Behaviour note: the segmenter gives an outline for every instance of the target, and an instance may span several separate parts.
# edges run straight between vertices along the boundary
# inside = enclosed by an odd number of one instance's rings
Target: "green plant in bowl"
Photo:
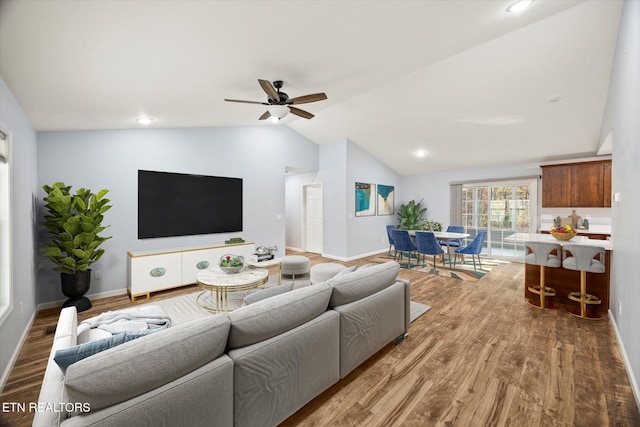
[[[228,254],[221,257],[219,262],[219,266],[221,270],[228,274],[233,274],[239,272],[244,266],[244,256]]]

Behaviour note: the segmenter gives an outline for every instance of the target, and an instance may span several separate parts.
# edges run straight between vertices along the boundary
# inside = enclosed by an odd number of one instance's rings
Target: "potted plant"
[[[422,199],[418,202],[412,200],[407,203],[401,205],[398,213],[399,221],[399,228],[409,230],[416,230],[420,229],[424,220],[421,216],[426,212],[427,208],[422,208]]]
[[[106,227],[102,225],[103,214],[111,208],[110,201],[104,197],[109,190],[104,189],[95,194],[88,189],[82,188],[78,189],[75,195],[71,195],[71,186],[67,186],[61,182],[56,182],[52,186],[46,185],[42,187],[48,195],[43,199],[46,203],[45,207],[48,213],[44,217],[44,224],[49,233],[50,239],[42,251],[43,255],[57,265],[55,271],[61,272],[62,292],[69,298],[62,307],[76,306],[79,312],[91,308],[91,301],[83,295],[89,290],[91,273],[90,265],[100,259],[104,253],[104,249],[98,248],[102,243],[112,237],[104,237],[99,235]]]

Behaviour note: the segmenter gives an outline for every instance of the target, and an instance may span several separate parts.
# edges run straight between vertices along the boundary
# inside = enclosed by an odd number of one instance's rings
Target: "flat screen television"
[[[243,179],[235,178],[164,172],[142,170],[138,170],[138,239],[218,233],[243,231]]]

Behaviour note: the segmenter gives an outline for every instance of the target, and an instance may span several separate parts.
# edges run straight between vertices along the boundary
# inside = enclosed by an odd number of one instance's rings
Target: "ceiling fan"
[[[326,93],[317,93],[291,98],[286,93],[279,91],[283,86],[283,81],[277,80],[272,83],[266,80],[257,79],[268,98],[267,102],[239,100],[233,99],[225,99],[225,101],[234,102],[265,105],[269,106],[267,111],[259,117],[259,120],[264,120],[270,118],[275,121],[277,121],[285,117],[289,112],[300,117],[310,119],[315,116],[307,111],[291,106],[295,105],[319,101],[327,99]]]

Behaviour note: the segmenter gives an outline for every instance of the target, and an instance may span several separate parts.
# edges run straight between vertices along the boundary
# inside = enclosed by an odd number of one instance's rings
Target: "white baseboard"
[[[322,254],[323,257],[333,259],[344,262],[347,262],[367,257],[377,255],[381,253],[386,253],[388,252],[388,248],[384,248],[386,249],[382,249],[375,251],[350,257],[342,257],[329,254]]]
[[[629,359],[627,354],[614,317],[611,311],[612,310],[608,310],[608,316],[613,326],[618,344],[624,361],[626,370],[631,384],[637,407],[640,408],[640,389],[637,382]]]
[[[288,250],[296,252],[306,252],[303,249],[299,248],[292,247],[290,246],[286,246],[285,249]]]
[[[0,379],[0,390],[3,390],[7,380],[14,366],[18,356],[21,350],[31,328],[35,319],[38,310],[35,310],[30,319],[19,340],[18,346],[17,346],[12,355],[7,366]]]
[[[123,288],[123,289],[105,292],[102,292],[91,294],[84,295],[91,300],[96,299],[117,296],[122,295],[127,293],[127,288]],[[65,298],[61,300],[55,301],[38,304],[37,308],[38,312],[40,310],[57,307],[61,307],[66,300]]]

